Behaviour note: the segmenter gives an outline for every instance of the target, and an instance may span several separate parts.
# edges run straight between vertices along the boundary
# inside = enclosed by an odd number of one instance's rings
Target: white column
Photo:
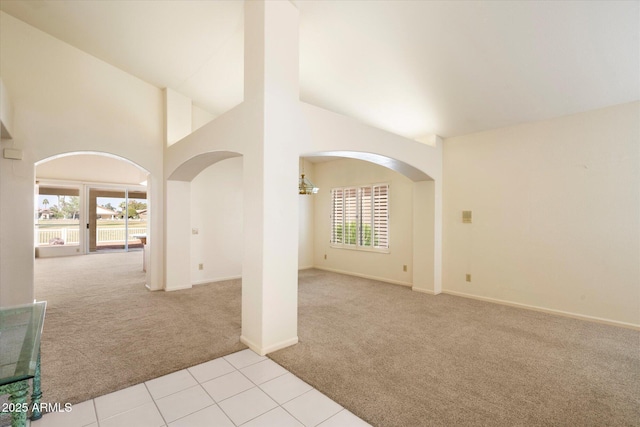
[[[165,238],[164,227],[164,193],[163,178],[153,174],[148,175],[147,195],[149,210],[149,221],[147,227],[147,245],[145,249],[145,254],[147,261],[146,284],[150,290],[161,290],[165,284],[164,275],[165,268],[164,257],[164,244]]]
[[[164,256],[165,264],[164,289],[168,291],[189,288],[191,287],[190,251],[191,245],[191,215],[190,182],[167,180],[165,184],[164,203],[165,227]],[[165,123],[165,149],[191,133],[192,121],[192,105],[190,99],[169,88],[164,88]],[[152,256],[158,246],[152,241]],[[146,278],[151,278],[149,273]],[[154,234],[152,237],[160,234]]]
[[[191,288],[190,265],[191,232],[190,215],[190,182],[167,180],[165,188],[165,254],[166,266],[165,275],[165,291]]]
[[[256,135],[244,157],[244,244],[242,306],[242,341],[255,351],[264,354],[297,343],[297,292],[298,206],[297,181],[298,159],[297,145],[301,139],[298,80],[298,10],[288,1],[247,1],[245,5],[245,102],[260,105],[261,113],[255,131]]]

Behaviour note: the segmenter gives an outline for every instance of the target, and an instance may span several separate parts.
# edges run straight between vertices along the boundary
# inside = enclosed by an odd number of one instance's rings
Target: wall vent
[[[462,222],[465,223],[472,223],[472,211],[470,210],[464,210],[466,211],[462,211]]]

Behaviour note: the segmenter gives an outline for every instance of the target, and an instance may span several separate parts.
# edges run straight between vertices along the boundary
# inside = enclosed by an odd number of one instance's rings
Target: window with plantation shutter
[[[389,248],[389,200],[388,195],[389,189],[388,185],[377,185],[373,187],[373,237],[374,248]]]
[[[360,206],[359,227],[360,231],[359,236],[359,245],[363,247],[372,247],[372,225],[373,227],[372,218],[372,187],[360,187]]]
[[[344,188],[344,220],[343,224],[344,236],[344,245],[351,245],[355,246],[357,242],[356,238],[357,236],[357,213],[358,209],[357,202],[358,201],[356,188]]]
[[[389,247],[389,184],[377,184],[357,187],[337,188],[331,189],[332,202],[331,225],[331,246],[340,247],[386,251]]]
[[[344,208],[344,201],[343,199],[344,193],[343,189],[331,189],[332,201],[332,228],[331,243],[338,245],[343,244],[343,230],[344,214],[343,216]]]

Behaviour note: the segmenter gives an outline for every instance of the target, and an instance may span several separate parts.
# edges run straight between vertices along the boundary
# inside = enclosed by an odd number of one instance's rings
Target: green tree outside
[[[136,219],[140,217],[137,211],[142,210],[147,208],[146,203],[134,200],[130,200],[127,208],[126,206],[126,213],[128,218]],[[123,213],[122,215],[124,216],[125,208],[125,200],[119,205]]]
[[[345,224],[345,230],[343,230],[342,224],[338,224],[335,228],[336,235],[335,236],[335,243],[340,244],[344,243],[345,244],[355,245],[357,241],[357,223],[354,221]],[[361,246],[372,247],[372,229],[370,224],[363,224],[361,232],[362,234],[362,239]],[[374,246],[378,244],[378,239],[373,239]]]

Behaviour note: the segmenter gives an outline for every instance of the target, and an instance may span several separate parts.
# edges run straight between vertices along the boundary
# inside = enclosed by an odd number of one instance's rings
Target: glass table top
[[[40,345],[40,341],[46,308],[46,302],[35,302],[37,303],[14,307],[0,308],[0,386],[34,377],[36,368]]]

